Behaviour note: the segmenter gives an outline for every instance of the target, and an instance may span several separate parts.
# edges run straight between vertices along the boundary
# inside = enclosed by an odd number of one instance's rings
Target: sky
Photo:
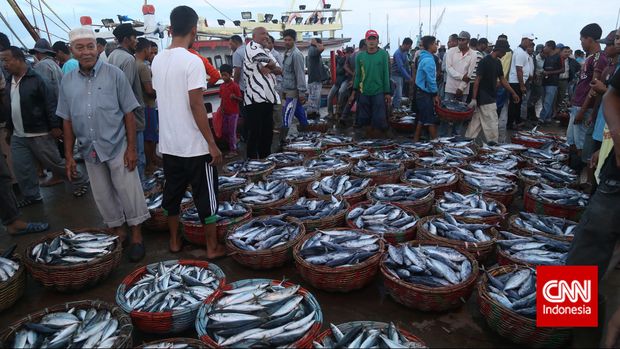
[[[439,0],[421,1],[422,7],[416,0],[350,0],[344,2],[343,8],[353,11],[343,13],[344,30],[339,33],[357,43],[369,28],[377,30],[380,36],[381,46],[390,42],[392,50],[397,47],[399,41],[408,36],[415,38],[418,32],[418,22],[422,24],[423,35],[429,35],[429,8],[431,29],[445,7],[443,19],[436,31],[436,37],[444,44],[450,34],[466,30],[474,37],[487,37],[493,43],[498,35],[504,33],[508,35],[511,46],[518,46],[522,34],[531,32],[537,37],[536,44],[551,40],[579,49],[579,30],[588,23],[596,22],[603,27],[603,37],[616,26],[620,4],[617,0],[599,0],[595,1],[573,0],[512,0],[508,1],[480,0],[459,1],[455,0]],[[155,7],[158,21],[168,24],[168,16],[173,7],[183,4],[193,7],[200,16],[215,24],[217,18],[224,18],[214,7],[232,19],[240,19],[240,11],[251,11],[255,17],[257,12],[274,14],[274,18],[279,18],[281,12],[290,9],[292,1],[278,0],[269,0],[267,8],[264,1],[232,0],[188,0],[181,2],[166,0],[149,0]],[[91,16],[94,23],[100,23],[100,18],[116,18],[117,13],[141,20],[141,7],[144,0],[46,0],[48,5],[71,27],[79,26],[79,17],[86,15]],[[6,2],[0,2],[0,10],[27,47],[32,47],[34,43]],[[15,0],[32,23],[32,10],[28,0]],[[298,0],[295,5],[306,4],[308,9],[315,8],[321,0]],[[48,20],[50,31],[59,36],[68,37],[64,32]],[[0,21],[0,31],[7,33],[14,43],[18,44],[4,23]],[[340,5],[338,0],[325,0],[334,7]],[[36,10],[37,24],[42,27],[41,15]],[[48,11],[43,11],[57,22],[59,21]],[[389,38],[386,36],[389,23]],[[37,8],[38,1],[32,0]]]

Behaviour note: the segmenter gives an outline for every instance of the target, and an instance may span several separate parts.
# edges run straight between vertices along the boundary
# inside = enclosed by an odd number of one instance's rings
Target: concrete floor
[[[328,293],[308,287],[319,301],[324,317],[324,326],[359,320],[392,321],[423,339],[431,347],[516,347],[512,343],[492,332],[480,314],[475,292],[465,305],[458,310],[441,313],[426,313],[406,308],[392,300],[386,293],[379,276],[372,283],[361,290],[345,294]],[[184,258],[205,259],[204,248],[187,245],[181,253],[173,254],[168,251],[168,234],[144,231],[147,254],[145,259],[138,264],[131,263],[124,257],[120,266],[103,282],[93,288],[69,294],[65,294],[45,289],[29,276],[25,295],[11,308],[0,313],[0,323],[7,325],[33,312],[54,304],[87,299],[97,299],[114,303],[116,289],[124,277],[137,268],[145,264],[172,259]],[[66,227],[102,227],[101,219],[90,193],[82,198],[74,198],[64,184],[50,188],[43,188],[44,203],[24,209],[22,213],[25,219],[35,221],[46,221],[50,223],[52,233]],[[228,281],[250,278],[284,278],[307,286],[301,279],[292,262],[284,267],[267,271],[255,271],[244,268],[228,257],[215,262],[224,270]],[[608,296],[606,316],[618,307],[618,298],[615,291],[620,287],[620,273],[616,269],[601,287],[602,292]],[[575,331],[570,347],[597,347],[600,334],[597,328]],[[0,227],[0,244],[3,248],[16,243],[21,254],[32,241],[40,238],[41,234],[12,238]],[[144,334],[134,329],[134,345],[163,337]],[[177,336],[197,337],[193,329]],[[519,200],[511,208],[515,212],[522,207]]]

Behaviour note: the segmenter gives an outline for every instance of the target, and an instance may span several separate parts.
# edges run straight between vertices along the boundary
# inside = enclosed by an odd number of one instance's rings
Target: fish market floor
[[[465,305],[458,310],[440,313],[427,313],[409,309],[393,301],[386,293],[379,276],[372,283],[361,290],[343,294],[323,292],[310,287],[303,281],[292,263],[284,267],[267,271],[255,271],[245,268],[227,257],[214,262],[224,270],[228,282],[250,278],[286,278],[307,288],[314,294],[320,303],[324,318],[324,326],[359,320],[392,321],[421,338],[431,347],[516,347],[512,343],[496,334],[487,326],[478,309],[476,291]],[[91,289],[65,294],[45,289],[29,276],[24,296],[12,307],[0,313],[0,322],[5,326],[29,314],[55,304],[88,299],[98,299],[114,304],[116,289],[126,275],[142,265],[166,260],[183,258],[205,259],[205,249],[196,246],[186,245],[181,253],[173,254],[168,251],[168,234],[144,231],[146,256],[141,263],[130,263],[125,253],[120,265],[106,280]],[[67,227],[101,227],[101,220],[91,193],[81,198],[74,198],[69,190],[60,185],[49,188],[42,188],[45,203],[26,208],[21,212],[24,218],[34,221],[49,221],[52,233]],[[600,309],[601,318],[609,318],[620,302],[617,291],[620,287],[620,271],[613,270],[600,288],[607,297],[606,310]],[[598,347],[599,332],[596,328],[574,331],[571,347]],[[0,228],[0,247],[5,248],[16,242],[20,255],[29,244],[41,238],[42,234],[12,237]],[[165,337],[149,335],[134,329],[133,336],[134,345]],[[197,337],[194,329],[175,337]],[[520,209],[523,205],[519,199],[512,207],[513,211]]]

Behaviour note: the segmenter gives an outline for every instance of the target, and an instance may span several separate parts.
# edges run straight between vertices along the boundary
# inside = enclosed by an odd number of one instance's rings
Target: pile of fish
[[[284,166],[295,163],[299,163],[303,161],[304,157],[302,154],[294,152],[283,152],[279,153],[272,153],[265,159],[276,164],[276,166]]]
[[[391,275],[406,282],[431,287],[442,287],[456,285],[466,281],[470,276],[472,272],[472,264],[465,255],[452,248],[439,246],[431,246],[425,245],[416,247],[405,244],[397,246],[388,245],[388,253],[383,263]]]
[[[474,243],[482,243],[491,241],[493,239],[488,235],[482,231],[492,227],[492,225],[486,224],[470,224],[458,222],[453,216],[445,212],[443,217],[435,217],[424,223],[424,228],[432,234],[449,239]]]
[[[303,166],[289,166],[275,169],[275,170],[265,178],[270,181],[282,180],[289,181],[294,181],[307,180],[317,176],[318,173]]]
[[[73,307],[67,311],[60,311],[46,314],[37,322],[27,322],[15,333],[11,348],[112,348],[120,333],[119,321],[107,310],[98,310],[94,308],[77,309]]]
[[[356,146],[350,145],[349,146],[333,148],[326,150],[325,154],[336,157],[348,159],[364,159],[370,156],[370,152],[367,149]]]
[[[19,264],[11,259],[10,258],[11,254],[12,256],[13,248],[4,253],[0,258],[0,282],[5,282],[14,276],[19,268]]]
[[[320,231],[303,243],[299,253],[302,258],[309,263],[315,265],[322,265],[330,267],[346,267],[361,263],[379,252],[379,245],[377,236],[365,234],[351,230],[328,230],[324,231]]]
[[[370,195],[372,198],[378,201],[397,202],[404,202],[417,201],[427,197],[432,194],[432,189],[429,187],[420,188],[411,186],[404,184],[382,184],[371,190]]]
[[[287,143],[304,142],[315,142],[324,136],[322,133],[318,132],[300,132],[295,135],[289,135],[286,140]]]
[[[522,169],[520,172],[522,176],[529,180],[540,182],[552,183],[557,185],[564,186],[575,184],[578,178],[576,172],[568,166],[560,163],[555,163],[545,166],[539,166],[528,169]]]
[[[533,235],[530,237],[521,236],[505,231],[500,231],[501,238],[497,242],[501,249],[512,257],[525,262],[536,265],[564,265],[566,260],[567,253],[570,247],[570,242],[565,242],[557,240],[540,235]]]
[[[283,206],[277,208],[278,211],[289,216],[294,217],[302,221],[315,220],[319,220],[327,217],[331,217],[341,212],[346,208],[345,201],[339,200],[332,196],[332,200],[308,199],[304,197],[298,199],[295,203]]]
[[[573,189],[567,188],[554,188],[544,183],[540,183],[530,187],[528,191],[534,198],[543,202],[560,205],[584,207],[587,206],[589,199],[589,195]]]
[[[494,145],[484,144],[480,149],[489,152],[521,152],[527,150],[528,148],[520,144],[508,143],[506,144],[498,144]]]
[[[309,160],[305,165],[308,169],[315,171],[324,172],[338,171],[342,170],[348,167],[350,163],[343,159],[329,155],[322,154],[317,158]]]
[[[568,159],[568,155],[562,152],[558,149],[553,149],[552,147],[553,143],[549,143],[548,145],[542,148],[538,149],[534,148],[530,148],[521,154],[523,158],[524,158],[533,162],[546,163],[559,162],[563,162]]]
[[[391,119],[394,122],[402,124],[413,124],[416,122],[416,118],[414,115],[400,114],[398,115],[393,115]]]
[[[454,136],[452,137],[442,137],[431,140],[432,143],[438,145],[442,146],[457,147],[463,147],[470,146],[475,143],[473,139],[461,136]]]
[[[524,160],[520,156],[508,151],[499,151],[501,152],[496,152],[480,154],[479,157],[482,162],[498,163],[502,163],[506,161],[515,162],[519,163],[519,162]]]
[[[313,182],[311,188],[319,195],[330,195],[347,197],[361,192],[369,186],[371,179],[367,178],[363,179],[359,178],[354,179],[347,175],[330,175],[332,176],[327,176],[318,181]]]
[[[297,291],[301,288],[297,285],[288,287],[266,283],[261,283],[224,291],[222,296],[211,306],[204,318],[199,317],[196,324],[207,332],[209,336],[216,341],[219,347],[241,348],[284,347],[290,346],[307,334],[316,321],[315,319],[316,312],[305,297]]]
[[[292,186],[281,180],[275,180],[273,181],[262,181],[254,183],[250,183],[240,190],[237,198],[240,202],[248,204],[257,204],[261,205],[274,202],[290,196],[294,190]]]
[[[269,169],[273,166],[272,162],[265,160],[240,160],[229,163],[225,165],[224,170],[229,173],[246,174],[252,174],[257,172],[261,172],[265,171]]]
[[[313,141],[299,141],[288,143],[285,148],[285,149],[290,150],[320,150],[322,146],[322,144],[320,140],[317,140]]]
[[[103,233],[92,232],[86,232],[74,233],[68,229],[64,229],[64,233],[57,236],[49,242],[45,241],[34,246],[29,254],[35,262],[50,265],[69,265],[89,262],[112,252],[116,245],[118,237],[116,236]]]
[[[272,216],[255,218],[244,224],[236,228],[233,232],[226,237],[238,248],[247,251],[257,251],[271,249],[285,244],[294,239],[302,232],[298,225],[283,220],[284,214],[277,216]]]
[[[434,148],[433,144],[429,142],[414,142],[408,141],[399,144],[399,147],[406,150],[413,152],[432,152]]]
[[[452,158],[450,159],[444,156],[429,156],[427,157],[420,157],[416,163],[417,164],[422,167],[431,168],[444,168],[459,167],[465,165],[466,163],[465,159],[460,159]]]
[[[196,306],[218,289],[220,282],[219,276],[210,269],[192,265],[183,265],[176,263],[161,263],[146,266],[146,273],[135,283],[130,286],[121,297],[122,302],[130,311],[151,312],[159,313],[169,311],[182,310],[188,307]]]
[[[520,131],[514,134],[512,138],[518,139],[524,141],[540,143],[546,143],[551,141],[552,139],[549,134],[544,133],[539,131],[537,131],[537,127],[535,127],[529,131]]]
[[[496,217],[501,215],[501,208],[497,205],[495,201],[490,201],[477,194],[464,195],[456,192],[445,192],[443,198],[437,202],[437,207],[443,212],[459,217],[473,219],[480,219],[490,217]]]
[[[471,111],[471,108],[469,108],[467,103],[454,100],[446,100],[442,101],[441,106],[443,109],[447,109],[451,111],[458,112],[467,112]]]
[[[360,141],[356,142],[356,146],[357,145],[364,148],[370,148],[374,149],[375,148],[386,147],[394,145],[394,142],[390,139],[367,139]]]
[[[359,206],[349,211],[346,218],[353,222],[354,226],[360,229],[364,229],[381,234],[388,233],[404,232],[414,227],[417,222],[417,218],[394,204],[378,202],[373,204]]]
[[[247,179],[242,177],[232,176],[220,176],[219,175],[218,180],[219,191],[237,187],[241,185],[245,185],[247,183]]]
[[[163,199],[163,193],[159,192],[161,193],[155,193],[145,198],[148,210],[154,210],[159,209],[162,207]],[[186,191],[182,199],[181,204],[185,204],[190,203],[193,199],[192,193],[188,191]]]
[[[436,150],[435,151],[436,156],[449,158],[449,160],[453,159],[457,159],[470,158],[476,156],[476,152],[467,146],[463,147],[458,147],[446,146]]]
[[[308,118],[307,120],[308,124],[313,125],[325,124],[328,123],[324,120],[320,119],[316,119]]]
[[[246,214],[248,210],[245,205],[238,203],[232,203],[225,201],[218,203],[218,210],[216,214],[217,223],[224,222],[229,220],[233,220]],[[182,221],[197,224],[201,224],[201,223],[197,209],[194,206],[183,212],[181,216]]]
[[[158,187],[163,189],[163,185],[165,181],[164,171],[161,168],[156,170],[150,176],[146,178],[143,184],[143,188],[145,192],[151,191],[152,190]]]
[[[355,173],[365,174],[366,175],[374,173],[379,173],[398,170],[401,166],[400,163],[380,161],[378,160],[359,160],[357,164],[353,166],[352,171]]]
[[[322,145],[343,145],[348,144],[352,142],[352,137],[345,136],[339,135],[329,135],[325,134],[320,137]]]
[[[146,345],[141,348],[146,349],[197,349],[197,348],[191,345],[185,343],[179,342],[171,342],[164,341],[153,344],[147,345]]]
[[[513,191],[516,187],[515,182],[507,178],[502,176],[498,176],[494,174],[488,174],[469,171],[459,169],[463,174],[463,180],[476,189],[476,190],[486,192],[509,192]]]
[[[395,149],[387,150],[380,150],[373,153],[372,156],[373,158],[378,160],[395,161],[414,160],[418,157],[416,155],[400,148]]]
[[[507,177],[515,177],[518,169],[518,161],[514,159],[508,159],[502,162],[472,162],[468,165],[470,169],[476,172],[480,173],[491,174],[495,174]]]
[[[498,302],[503,306],[519,314],[532,319],[536,319],[536,271],[528,268],[495,276],[487,273],[488,278],[487,289],[490,297]]]
[[[520,212],[519,216],[515,219],[514,223],[519,227],[533,233],[545,233],[562,237],[573,236],[577,223],[561,218],[551,216],[539,215],[532,213]]]
[[[346,331],[342,331],[336,326],[330,323],[331,335],[323,339],[321,343],[314,342],[314,349],[343,348],[426,348],[423,344],[410,341],[400,333],[393,323],[390,323],[388,327],[382,328],[373,328],[360,324]]]
[[[449,170],[433,169],[417,168],[419,169],[410,169],[405,172],[405,177],[406,181],[415,185],[420,186],[429,186],[434,187],[451,183],[455,182],[457,179],[457,174]]]

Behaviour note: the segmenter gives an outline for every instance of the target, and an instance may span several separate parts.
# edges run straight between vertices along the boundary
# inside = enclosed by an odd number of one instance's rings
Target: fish
[[[441,137],[431,140],[431,144],[432,143],[439,146],[462,147],[469,147],[474,144],[474,140],[471,138],[460,136],[453,136],[451,137]]]
[[[460,112],[467,112],[471,111],[471,109],[468,105],[467,103],[458,101],[456,100],[445,100],[441,102],[441,106],[443,109],[447,109],[451,111]]]
[[[391,121],[402,124],[414,124],[416,123],[416,119],[415,115],[410,115],[403,114],[399,115],[392,115]]]
[[[458,178],[456,173],[455,173],[450,170],[435,169],[419,168],[414,169],[410,169],[405,172],[404,177],[406,182],[418,186],[426,187],[427,186],[435,187],[455,182]]]
[[[468,258],[453,248],[448,247],[424,245],[415,247],[406,244],[402,244],[398,246],[388,246],[388,253],[383,261],[384,265],[392,276],[405,282],[434,288],[457,285],[467,280],[472,275],[472,265]]]
[[[321,143],[324,145],[343,145],[348,144],[352,142],[352,137],[340,135],[329,135],[325,134],[320,136]]]
[[[482,192],[510,192],[516,189],[517,185],[513,180],[502,176],[497,176],[493,174],[489,174],[470,171],[459,168],[458,170],[463,173],[463,180],[475,189]]]
[[[394,142],[390,139],[367,139],[356,142],[356,145],[365,148],[373,148],[384,147],[393,146]]]
[[[526,168],[521,170],[520,173],[523,177],[536,182],[543,182],[550,185],[563,186],[571,185],[577,183],[578,177],[576,172],[568,166],[560,163],[549,163],[544,166],[538,166],[531,168]]]
[[[483,232],[494,226],[489,224],[472,224],[462,223],[456,220],[453,216],[448,213],[444,213],[444,217],[433,217],[424,223],[424,228],[432,234],[438,236],[453,240],[474,243],[483,243],[492,241],[493,239],[490,234]]]
[[[319,343],[315,341],[313,344],[315,349],[340,348],[427,348],[423,343],[409,340],[402,334],[392,322],[387,326],[383,326],[379,328],[370,327],[363,324],[359,324],[351,328],[342,331],[333,324],[329,324],[332,331],[330,335]]]
[[[508,151],[500,151],[496,152],[480,154],[479,157],[480,161],[484,163],[490,163],[499,164],[506,169],[511,170],[515,169],[513,166],[514,162],[516,162],[518,167],[518,163],[525,160],[519,155],[517,155],[512,152]],[[506,161],[509,165],[503,165]]]
[[[565,162],[568,158],[568,154],[563,153],[558,149],[553,148],[554,143],[550,141],[545,145],[543,147],[538,149],[534,148],[529,148],[520,155],[533,164],[542,163],[550,163]]]
[[[221,347],[244,347],[249,348],[267,346],[267,347],[290,346],[307,334],[311,327],[315,325],[316,312],[305,296],[300,293],[300,287],[296,285],[288,286],[263,283],[238,293],[232,294],[223,293],[221,297],[214,301],[204,317],[199,316],[196,322],[199,327]]]
[[[149,196],[145,197],[147,208],[150,210],[156,210],[162,208],[163,200],[163,192],[156,192]],[[186,191],[183,196],[181,203],[186,204],[193,200],[193,196],[190,191]]]
[[[158,342],[153,344],[145,345],[141,348],[146,349],[197,349],[197,347],[181,342],[171,342],[163,340],[163,341]]]
[[[323,138],[325,136],[320,132],[300,132],[294,135],[289,135],[286,140],[287,143],[304,142],[315,142]]]
[[[165,177],[164,172],[162,168],[158,168],[160,169],[155,170],[151,175],[146,177],[144,182],[143,183],[143,189],[145,192],[149,192],[157,188],[162,189],[165,181]]]
[[[236,222],[235,219],[243,216],[248,213],[249,210],[246,205],[239,203],[233,203],[226,201],[220,201],[218,204],[218,209],[216,215],[216,223],[229,222]],[[188,209],[183,211],[181,215],[181,221],[196,224],[202,224],[197,210],[195,206],[193,206]]]
[[[291,195],[294,191],[293,187],[283,180],[276,180],[272,181],[262,181],[254,183],[252,182],[239,190],[239,193],[237,198],[240,202],[248,204],[259,204],[261,205],[275,202]]]
[[[318,220],[336,215],[341,212],[346,208],[345,202],[343,200],[339,200],[332,196],[331,200],[311,199],[303,197],[298,199],[295,203],[282,206],[276,208],[279,212],[288,216],[296,218],[302,221]]]
[[[224,165],[224,169],[229,173],[235,173],[241,175],[251,174],[253,173],[266,171],[274,165],[271,161],[263,160],[237,160]]]
[[[528,193],[536,199],[546,203],[568,206],[579,207],[586,207],[588,204],[590,196],[589,195],[574,189],[566,188],[554,188],[544,183],[539,183],[529,188]]]
[[[316,158],[312,159],[306,162],[305,165],[309,170],[317,171],[323,173],[332,173],[335,171],[339,171],[348,168],[350,164],[349,162],[343,159],[329,155],[323,154]]]
[[[320,150],[322,146],[321,139],[316,139],[318,140],[298,141],[292,142],[287,144],[284,148],[287,150]]]
[[[490,297],[500,303],[502,306],[528,318],[536,319],[536,269],[525,268],[517,271],[511,271],[500,275],[494,276],[487,272],[488,281],[485,285]]]
[[[513,221],[517,226],[532,233],[545,233],[558,236],[573,236],[577,223],[563,218],[559,218],[551,216],[541,215],[525,212],[520,212],[518,217]]]
[[[270,216],[258,217],[251,220],[238,227],[226,237],[236,247],[245,251],[256,251],[267,250],[281,246],[286,244],[290,241],[294,240],[301,234],[301,230],[298,224],[292,223],[283,219],[287,215],[280,215],[276,216]]]
[[[369,157],[370,153],[367,149],[357,146],[350,145],[348,146],[331,148],[326,151],[325,154],[336,157],[340,158],[349,159],[364,159]]]
[[[490,145],[485,143],[480,149],[489,152],[521,152],[527,150],[528,148],[523,145],[519,144],[512,143],[502,144]]]
[[[66,228],[63,233],[57,236],[50,241],[42,242],[34,246],[30,252],[30,257],[37,263],[48,265],[69,265],[89,262],[102,257],[112,252],[115,248],[118,241],[118,236],[108,234],[100,232],[83,232],[75,233]]]
[[[479,219],[491,217],[501,217],[502,213],[501,209],[495,201],[491,201],[478,194],[473,194],[465,195],[455,192],[445,192],[444,197],[437,202],[437,206],[441,211],[459,218]]]
[[[307,262],[314,265],[321,265],[334,268],[351,266],[361,263],[380,252],[379,240],[378,236],[366,234],[353,230],[324,230],[318,232],[304,242],[299,251],[300,256]]]
[[[566,260],[567,253],[570,247],[570,242],[561,241],[540,235],[535,235],[528,237],[518,235],[505,231],[500,231],[500,237],[497,241],[499,248],[513,258],[519,260],[536,265],[564,265]]]
[[[353,178],[347,175],[332,175],[324,177],[321,179],[312,183],[311,189],[319,195],[330,195],[338,197],[342,196],[347,197],[359,193],[368,188],[372,180],[368,178],[363,179],[361,178]]]
[[[429,142],[417,142],[407,141],[399,144],[399,147],[405,150],[407,150],[413,152],[432,152],[434,148],[433,144]]]
[[[476,152],[467,146],[463,147],[459,147],[445,146],[436,150],[435,151],[435,156],[448,158],[450,160],[457,159],[468,158],[476,156]]]
[[[218,188],[220,191],[228,189],[237,187],[242,185],[246,185],[248,181],[247,178],[239,177],[238,178],[235,174],[234,176],[219,176],[218,179]]]
[[[0,258],[0,282],[5,282],[12,278],[19,269],[20,265],[15,261],[11,259],[6,254]]]
[[[317,172],[309,169],[303,166],[289,166],[275,169],[272,173],[265,177],[266,180],[271,181],[281,180],[290,181],[295,181],[311,179],[317,176]]]
[[[381,172],[398,170],[402,165],[399,163],[390,162],[375,160],[359,160],[357,164],[353,167],[352,171],[359,173],[369,174],[370,173],[381,173]]]
[[[416,160],[416,155],[405,150],[401,148],[394,148],[396,149],[385,150],[381,150],[377,151],[372,154],[372,158],[377,160],[388,161]]]
[[[524,141],[534,142],[541,143],[539,142],[548,143],[552,139],[552,135],[547,133],[542,132],[537,130],[537,126],[530,130],[524,130],[517,132],[513,134],[512,138]]]
[[[404,184],[384,184],[374,187],[370,192],[371,198],[378,201],[393,202],[398,202],[417,201],[428,197],[433,191],[430,186],[419,188]]]
[[[459,159],[453,158],[450,159],[444,156],[428,156],[424,157],[421,157],[416,161],[416,165],[427,168],[445,168],[464,166],[467,162],[463,159]]]
[[[393,204],[377,202],[373,204],[365,204],[352,209],[348,213],[346,218],[353,223],[355,227],[373,232],[382,235],[386,233],[395,233],[404,232],[412,228],[416,225],[418,219],[415,215],[408,212]]]
[[[273,153],[268,156],[266,160],[270,161],[278,166],[285,166],[296,163],[300,163],[304,160],[304,156],[302,154],[294,152],[281,152],[279,153]]]
[[[518,169],[518,161],[512,159],[508,159],[500,163],[494,162],[469,162],[468,168],[475,172],[479,173],[500,175],[509,178],[513,178],[518,177],[516,173]]]

